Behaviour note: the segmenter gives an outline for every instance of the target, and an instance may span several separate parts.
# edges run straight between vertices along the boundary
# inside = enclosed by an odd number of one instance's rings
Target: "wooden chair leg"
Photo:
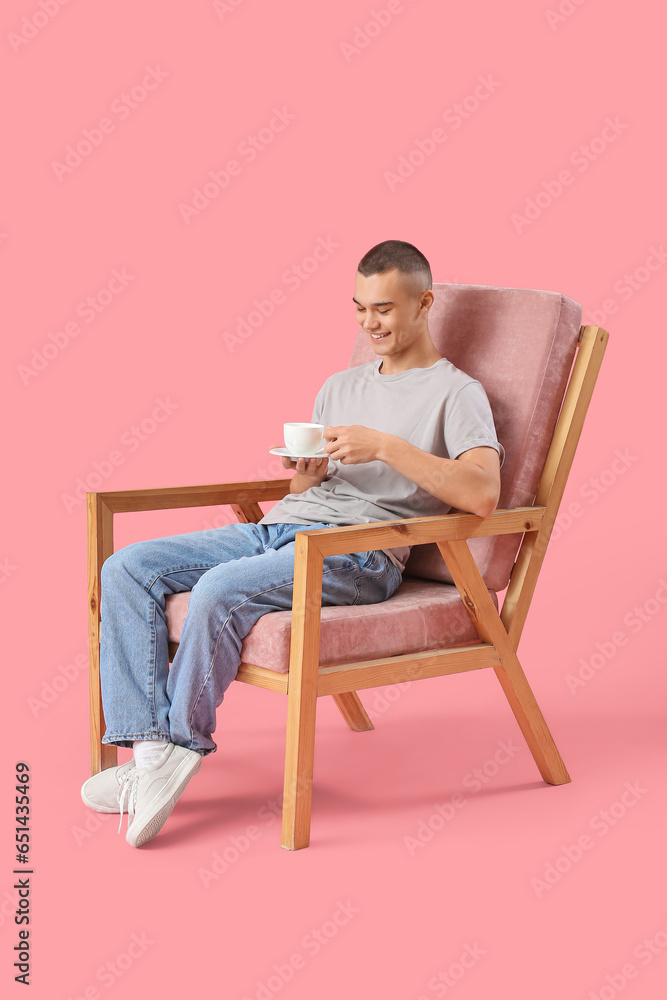
[[[116,746],[101,743],[102,737],[106,729],[101,696],[100,670],[99,623],[99,615],[94,615],[89,644],[89,691],[91,776],[96,774],[105,769],[117,765],[118,754]]]
[[[457,540],[438,544],[468,612],[482,640],[491,643],[495,648],[501,661],[494,669],[541,774],[544,780],[551,784],[562,784],[571,780],[520,664],[507,633],[465,540]]]
[[[310,836],[313,768],[314,758],[315,723],[317,702],[316,689],[307,690],[295,684],[288,691],[287,733],[282,818],[281,846],[289,850],[298,850],[309,846]]]
[[[358,732],[374,730],[374,726],[356,692],[345,692],[331,695],[333,699],[350,729]]]
[[[90,710],[91,732],[91,776],[96,774],[103,770],[118,765],[118,749],[115,745],[103,744],[101,740],[106,728],[104,719],[99,680],[99,653],[97,669],[91,669],[90,684]]]
[[[283,797],[281,846],[291,851],[308,847],[310,839],[311,808],[316,712],[317,703],[323,558],[317,551],[308,547],[308,540],[302,532],[295,535],[295,568],[293,594],[290,660],[287,697],[288,701],[284,791]]]
[[[91,763],[91,776],[117,764],[117,747],[100,742],[106,729],[102,705],[100,677],[100,617],[101,595],[101,566],[113,551],[113,522],[111,509],[101,500],[98,494],[88,492],[87,499],[88,566],[89,671],[90,741]]]
[[[502,653],[497,647],[502,663],[494,669],[539,769],[542,777],[547,782],[554,785],[566,783],[571,780],[566,768],[523,671],[515,652],[509,646]]]

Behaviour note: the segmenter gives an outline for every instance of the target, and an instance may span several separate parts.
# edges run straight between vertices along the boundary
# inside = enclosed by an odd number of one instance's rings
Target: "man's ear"
[[[420,311],[425,309],[427,313],[430,309],[434,301],[434,295],[432,290],[427,290],[422,293],[420,300]]]

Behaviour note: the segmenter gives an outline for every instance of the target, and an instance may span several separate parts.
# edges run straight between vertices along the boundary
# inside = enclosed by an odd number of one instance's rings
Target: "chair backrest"
[[[482,382],[492,409],[498,440],[504,445],[506,456],[501,472],[501,492],[498,509],[533,505],[576,352],[583,306],[560,293],[539,290],[433,283],[434,302],[429,313],[429,328],[435,348],[458,368]],[[487,586],[498,593],[506,588],[522,537],[522,533],[470,539],[469,547]],[[403,575],[454,583],[436,544],[413,546]],[[360,327],[348,368],[376,358],[366,333]]]

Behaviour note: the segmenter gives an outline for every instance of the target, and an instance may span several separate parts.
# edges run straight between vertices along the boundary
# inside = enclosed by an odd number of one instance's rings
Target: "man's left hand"
[[[360,425],[349,425],[347,426],[327,426],[324,431],[325,443],[324,447],[332,460],[346,464],[358,464],[371,462],[379,459],[379,452],[382,441],[386,435],[382,432]]]

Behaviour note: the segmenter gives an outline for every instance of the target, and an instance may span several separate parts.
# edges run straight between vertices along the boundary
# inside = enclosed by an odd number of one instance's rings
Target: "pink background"
[[[32,772],[32,997],[212,995],[227,998],[487,998],[660,998],[667,977],[665,883],[664,631],[667,575],[663,518],[648,513],[665,489],[663,397],[665,258],[663,49],[655,4],[614,0],[445,4],[430,0],[385,3],[230,0],[230,4],[8,0],[2,6],[5,175],[0,220],[4,323],[5,482],[0,595],[4,612],[3,808],[0,925],[3,979],[13,984],[13,767],[27,760]],[[315,394],[329,373],[347,367],[357,329],[352,303],[356,265],[371,245],[391,237],[411,241],[429,257],[436,281],[552,289],[583,303],[584,318],[610,330],[610,342],[561,508],[562,515],[554,533],[518,652],[573,780],[559,788],[544,785],[492,673],[454,676],[362,695],[377,729],[368,735],[349,732],[330,698],[319,703],[311,847],[294,853],[280,849],[280,823],[267,807],[282,791],[286,700],[273,693],[234,684],[218,714],[218,745],[156,839],[139,852],[81,803],[78,788],[89,774],[85,507],[76,486],[114,490],[284,476],[267,449],[282,438],[283,420],[309,419]],[[227,523],[229,509],[203,509],[119,516],[115,545]],[[405,180],[392,185],[386,176],[438,127],[447,136]],[[241,169],[186,222],[182,206],[233,158]],[[465,804],[411,854],[405,844],[459,791]],[[284,293],[272,313],[230,348],[229,334],[278,288]],[[201,871],[236,844],[238,858],[206,888]],[[168,401],[170,414],[138,438],[132,428],[150,418],[159,400]],[[320,241],[330,249],[315,271],[291,278]],[[571,691],[566,681],[597,653],[591,679]],[[91,144],[79,161],[58,168],[87,131]],[[517,748],[500,767],[491,764],[501,741]],[[242,142],[255,133],[264,143],[251,161]],[[112,296],[105,292],[115,270],[127,276]],[[531,222],[516,220],[541,191]],[[469,776],[476,767],[486,776],[478,791]],[[292,116],[277,132],[276,108]]]

